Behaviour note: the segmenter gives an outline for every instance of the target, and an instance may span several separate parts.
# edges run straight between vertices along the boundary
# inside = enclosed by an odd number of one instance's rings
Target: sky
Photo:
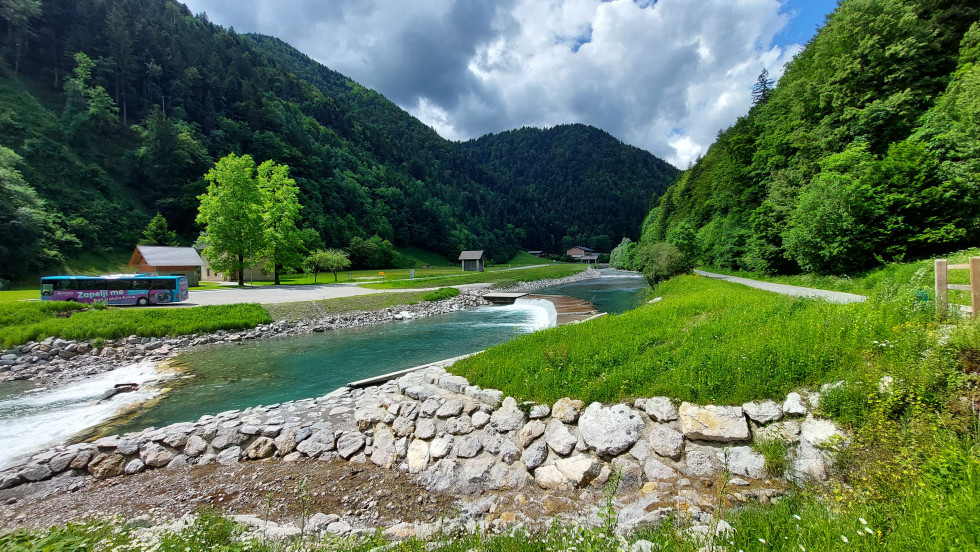
[[[194,14],[206,12],[212,22],[243,32],[255,32],[278,37],[315,60],[380,93],[450,140],[464,140],[521,127],[547,127],[568,123],[583,123],[599,127],[626,143],[642,148],[683,169],[705,152],[719,132],[749,110],[751,89],[764,67],[776,79],[837,5],[837,0],[184,0]]]

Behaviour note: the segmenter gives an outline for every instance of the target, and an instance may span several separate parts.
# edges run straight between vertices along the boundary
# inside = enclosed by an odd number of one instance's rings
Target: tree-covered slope
[[[302,215],[308,237],[327,246],[346,246],[353,237],[378,235],[400,245],[415,245],[450,256],[464,248],[482,248],[498,259],[510,258],[517,250],[516,233],[509,233],[487,177],[464,159],[455,146],[381,96],[320,65],[274,38],[237,34],[193,15],[182,5],[169,0],[45,0],[32,12],[28,1],[23,16],[0,19],[0,36],[5,36],[0,74],[0,143],[21,157],[2,155],[4,196],[25,186],[35,189],[44,204],[28,201],[38,217],[26,217],[22,210],[0,206],[4,242],[26,226],[48,238],[16,264],[0,266],[0,278],[12,278],[73,251],[131,247],[148,220],[159,210],[186,241],[194,240],[200,228],[193,225],[204,174],[217,158],[233,152],[287,164],[301,189]]]
[[[882,262],[943,252],[980,241],[980,167],[976,164],[980,134],[980,81],[976,69],[980,30],[976,29],[980,5],[949,0],[844,0],[812,41],[788,66],[778,85],[733,126],[721,133],[708,152],[665,193],[644,223],[643,242],[648,244],[669,239],[676,229],[689,227],[696,231],[703,262],[719,266],[777,272],[810,271],[828,273],[854,272]]]
[[[503,201],[507,222],[525,231],[523,243],[529,248],[557,252],[581,244],[606,252],[623,237],[637,238],[639,227],[655,195],[659,196],[676,177],[678,172],[674,167],[646,151],[626,145],[602,130],[581,124],[555,126],[548,129],[524,128],[485,136],[459,144],[460,148],[473,162],[493,176],[496,182],[495,193]]]

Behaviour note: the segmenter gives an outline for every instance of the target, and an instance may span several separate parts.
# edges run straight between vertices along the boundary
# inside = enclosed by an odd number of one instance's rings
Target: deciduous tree
[[[258,168],[258,183],[264,199],[264,220],[265,246],[260,254],[266,261],[266,268],[273,271],[275,285],[280,285],[279,272],[284,266],[294,266],[299,264],[302,259],[300,252],[303,246],[302,234],[296,225],[301,207],[298,198],[299,189],[293,179],[288,177],[289,167],[285,165],[280,165],[270,160],[262,163]]]

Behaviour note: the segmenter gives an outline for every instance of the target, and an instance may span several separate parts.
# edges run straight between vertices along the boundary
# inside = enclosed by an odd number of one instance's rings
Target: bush
[[[638,254],[643,274],[652,286],[678,275],[689,272],[693,267],[690,260],[677,246],[663,242],[657,242],[652,244],[641,247]]]
[[[422,300],[431,302],[443,300],[458,296],[460,293],[459,289],[451,287],[444,288],[441,288],[423,295]]]

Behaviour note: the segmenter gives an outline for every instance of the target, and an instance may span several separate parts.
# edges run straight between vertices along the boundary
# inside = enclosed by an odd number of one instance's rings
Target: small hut
[[[576,246],[569,249],[566,253],[569,256],[578,259],[586,255],[592,254],[596,252],[588,247],[582,246]]]
[[[484,250],[478,250],[476,251],[463,251],[461,252],[458,260],[462,262],[462,267],[463,271],[469,271],[484,272]]]
[[[187,277],[189,285],[194,286],[198,284],[200,279],[198,271],[205,263],[195,249],[191,247],[174,247],[137,245],[128,264],[132,266],[138,267],[139,272],[157,275],[181,275]]]

